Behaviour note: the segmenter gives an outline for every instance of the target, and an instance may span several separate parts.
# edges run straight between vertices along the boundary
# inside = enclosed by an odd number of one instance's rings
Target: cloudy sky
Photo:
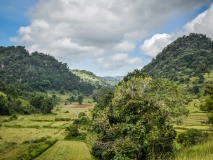
[[[36,51],[52,55],[60,61],[69,65],[70,69],[83,69],[91,71],[100,76],[105,76],[109,75],[113,76],[120,75],[124,75],[137,68],[141,68],[148,63],[165,47],[178,37],[191,32],[202,33],[213,39],[213,0],[17,0],[0,0],[0,46],[21,45],[25,46],[30,53]]]

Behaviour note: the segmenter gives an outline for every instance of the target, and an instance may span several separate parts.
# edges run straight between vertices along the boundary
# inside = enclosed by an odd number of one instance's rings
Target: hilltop
[[[212,82],[213,76],[213,43],[210,38],[206,37],[207,36],[201,34],[191,33],[190,35],[181,37],[176,40],[163,49],[151,62],[141,70],[154,78],[158,78],[161,77],[166,78],[179,84],[185,87],[187,91],[192,93],[197,94],[204,91],[205,86]]]

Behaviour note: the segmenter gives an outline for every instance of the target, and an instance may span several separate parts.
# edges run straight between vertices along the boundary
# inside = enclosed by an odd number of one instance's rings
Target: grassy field
[[[58,141],[58,142],[54,144],[51,148],[46,151],[35,160],[92,160],[92,158],[89,150],[86,144],[82,142],[76,141]]]
[[[28,159],[32,159],[32,157],[35,157],[41,153],[48,148],[49,144],[48,140],[52,140],[56,139],[59,140],[56,145],[54,145],[53,149],[57,149],[57,146],[62,145],[62,146],[58,148],[59,150],[63,149],[65,151],[63,157],[69,157],[72,152],[80,155],[79,160],[82,156],[82,159],[91,159],[89,151],[85,143],[81,142],[62,141],[65,136],[65,128],[73,123],[73,120],[77,118],[80,112],[84,112],[88,115],[90,114],[89,109],[90,111],[94,104],[89,104],[87,105],[80,105],[78,109],[78,105],[71,105],[67,106],[61,105],[53,109],[53,114],[45,115],[40,114],[28,115],[17,115],[17,119],[11,121],[9,116],[0,116],[0,160],[6,159],[8,160],[19,159],[23,156],[28,157]],[[38,143],[34,143],[38,140],[43,138],[46,139]],[[78,146],[79,150],[76,150],[75,146]],[[66,119],[68,120],[60,120],[61,118]],[[63,147],[63,145],[68,147],[69,148]],[[38,147],[41,146],[41,148]]]
[[[180,152],[176,158],[173,159],[176,160],[212,160],[213,158],[213,139],[210,139],[208,142],[199,144],[183,150],[183,151]]]
[[[209,128],[212,127],[208,124],[207,123],[207,114],[209,114],[200,110],[200,106],[201,102],[199,100],[195,99],[195,100],[189,103],[187,107],[187,108],[189,111],[189,115],[184,117],[182,117],[182,123],[178,125],[176,124],[174,124],[174,127],[177,132],[183,132],[188,129],[191,128],[193,128],[208,132],[212,132],[213,131]]]
[[[15,120],[10,120],[10,116],[0,116],[0,159],[9,159],[7,160],[19,159],[23,155],[25,156],[29,154],[32,156],[38,154],[39,155],[38,160],[52,159],[57,160],[61,159],[78,160],[88,160],[92,158],[87,145],[85,143],[78,141],[64,141],[65,133],[65,128],[71,124],[78,116],[80,112],[84,112],[88,115],[90,115],[90,111],[93,108],[94,104],[87,103],[87,105],[79,105],[75,104],[69,105],[64,105],[62,104],[55,108],[54,109],[52,114],[46,115],[39,114],[29,115],[17,115],[18,118]],[[202,130],[211,133],[210,126],[206,124],[207,118],[207,113],[200,111],[199,107],[201,103],[199,100],[195,100],[189,103],[188,108],[190,112],[188,117],[182,117],[182,123],[179,125],[175,124],[174,126],[178,133],[183,132],[187,129],[194,128]],[[200,144],[180,152],[180,155],[175,159],[199,159],[203,157],[208,160],[212,159],[213,143],[213,139],[209,142],[204,144]],[[54,139],[58,140],[53,146],[48,149],[44,149],[37,153],[36,149],[30,149],[30,148],[41,145],[47,148],[45,141],[34,145],[35,140],[42,138],[45,137],[49,140]],[[66,121],[60,120],[60,118],[69,118]],[[201,152],[202,157],[199,157],[199,152]],[[87,99],[83,102],[90,102]],[[40,155],[40,152],[44,153]],[[24,143],[27,141],[29,143]]]

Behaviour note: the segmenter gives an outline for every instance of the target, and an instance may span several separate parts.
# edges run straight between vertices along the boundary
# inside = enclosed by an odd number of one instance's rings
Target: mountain
[[[123,79],[123,76],[117,76],[113,77],[109,76],[103,76],[105,77],[100,77],[103,79],[109,81],[115,81],[117,83]]]
[[[8,84],[12,84],[22,89],[27,90],[33,90],[44,91],[49,89],[54,90],[64,90],[71,91],[76,90],[82,93],[87,94],[91,94],[95,88],[91,85],[85,82],[81,82],[80,78],[74,74],[70,72],[68,67],[66,63],[59,62],[52,56],[42,53],[34,52],[30,54],[24,47],[20,46],[15,47],[14,45],[9,47],[0,47],[0,81]]]
[[[190,35],[181,37],[176,40],[169,45],[165,48],[147,65],[142,69],[142,71],[154,78],[163,77],[176,82],[183,85],[189,91],[196,94],[200,92],[207,84],[212,83],[213,77],[213,43],[210,38],[206,37],[207,36],[201,34],[191,33]]]
[[[97,88],[105,87],[110,88],[112,88],[123,78],[118,76],[116,77],[99,77],[97,76],[93,73],[89,71],[83,70],[79,70],[75,69],[77,70],[71,70],[71,72],[77,76],[84,82],[85,82],[89,83]]]

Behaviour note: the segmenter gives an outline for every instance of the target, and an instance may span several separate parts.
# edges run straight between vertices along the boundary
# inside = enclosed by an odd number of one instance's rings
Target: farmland
[[[63,156],[67,157],[70,153],[74,156],[76,156],[71,153],[74,152],[78,155],[83,155],[78,153],[84,151],[83,159],[91,159],[90,155],[91,156],[86,144],[82,142],[66,141],[63,140],[65,136],[65,128],[73,123],[73,121],[77,118],[79,113],[83,112],[88,114],[93,106],[94,105],[90,104],[86,105],[80,105],[78,108],[78,105],[62,105],[57,107],[53,110],[52,114],[46,115],[39,114],[27,115],[17,115],[17,119],[12,119],[8,116],[1,116],[0,119],[1,128],[0,131],[0,159],[18,159],[21,157],[35,158],[51,146],[51,149],[49,152],[53,151],[51,154],[55,153],[53,150],[59,147],[59,148],[64,149],[60,151],[65,151]],[[76,159],[81,159],[79,157]],[[68,148],[64,147],[67,146]]]
[[[92,159],[90,153],[86,144],[82,142],[74,141],[59,141],[51,147],[51,148],[46,151],[40,156],[35,160],[39,160],[50,159],[59,160],[90,160]]]
[[[15,115],[18,117],[13,120],[12,116],[1,116],[0,119],[1,128],[0,133],[0,159],[8,159],[13,160],[22,158],[29,159],[35,159],[39,160],[48,159],[52,159],[56,160],[63,159],[67,159],[72,160],[76,159],[81,160],[88,160],[93,159],[90,153],[89,145],[91,143],[88,137],[85,144],[82,140],[65,140],[66,133],[65,129],[72,124],[78,118],[80,113],[84,112],[86,115],[90,116],[94,104],[84,102],[84,105],[73,104],[63,105],[62,104],[58,106],[53,109],[52,114],[42,115],[44,114],[20,115]],[[180,124],[173,123],[175,130],[179,133],[183,132],[190,128],[194,128],[211,133],[210,126],[206,124],[207,118],[207,113],[200,110],[200,100],[194,100],[188,104],[189,115],[182,117]],[[183,153],[177,159],[187,156]]]

